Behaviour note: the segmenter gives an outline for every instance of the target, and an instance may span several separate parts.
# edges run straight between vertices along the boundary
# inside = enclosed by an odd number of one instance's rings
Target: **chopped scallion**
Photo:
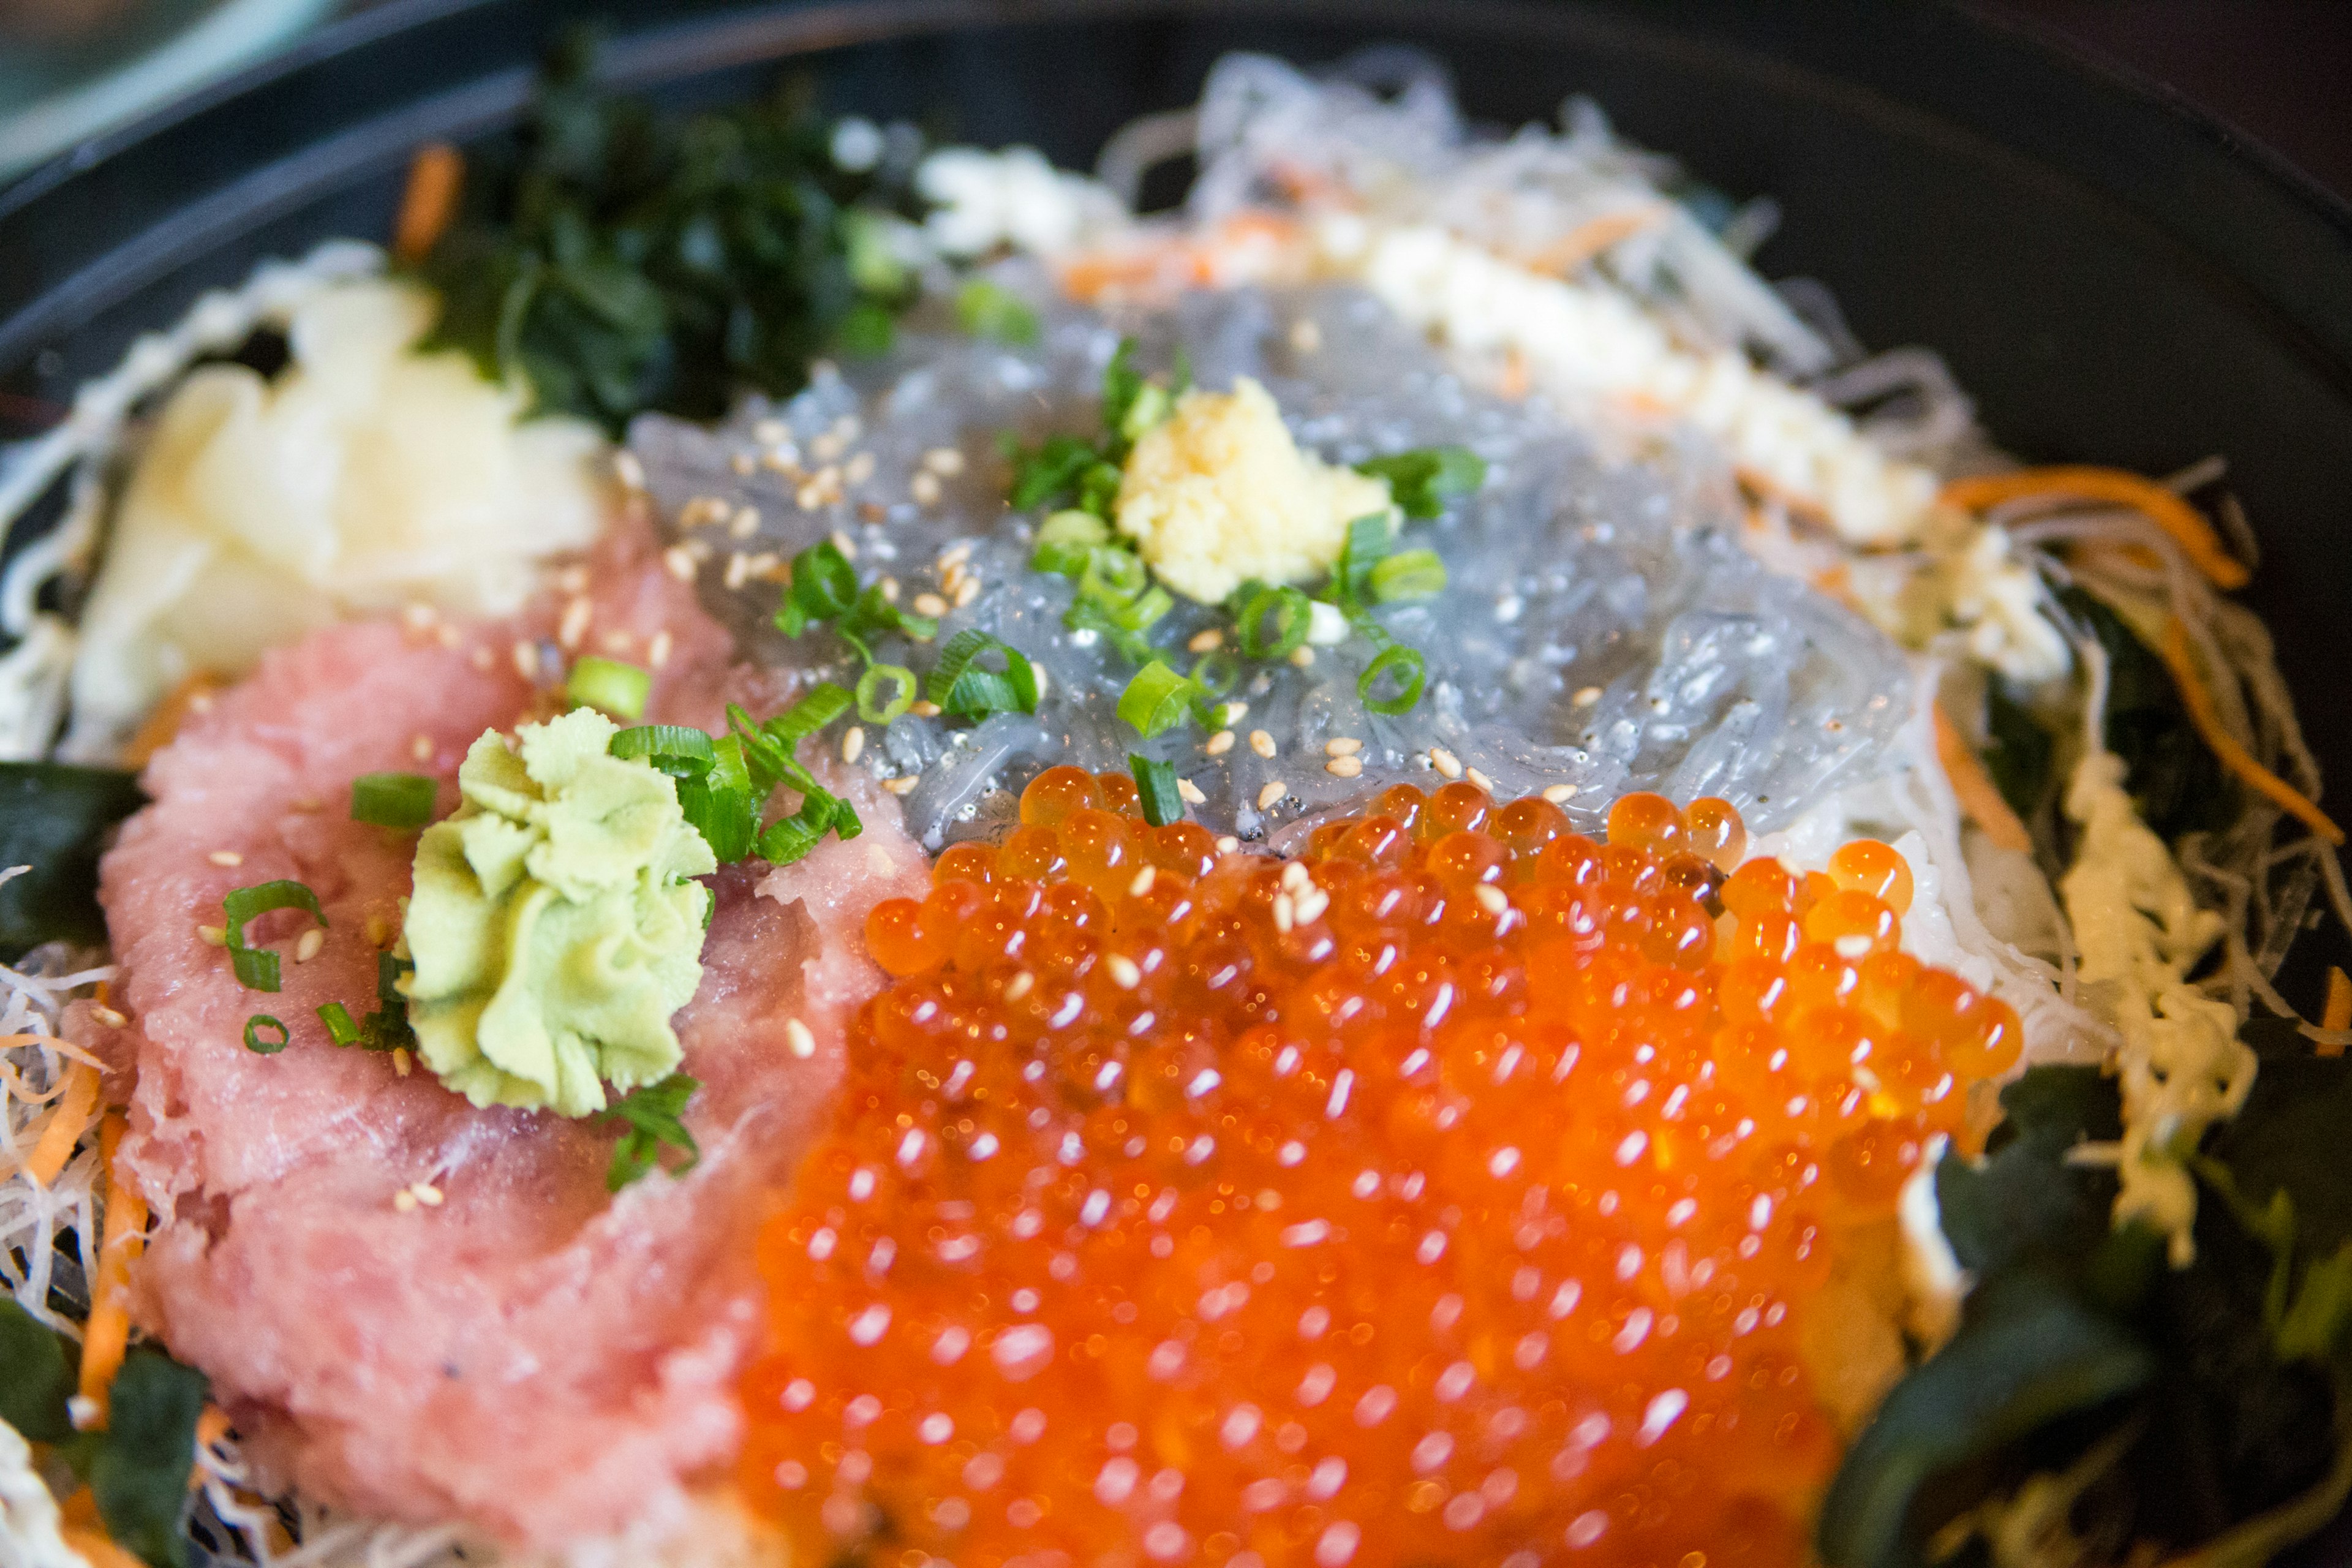
[[[1401,715],[1412,710],[1421,698],[1425,681],[1425,660],[1419,650],[1399,644],[1392,644],[1381,651],[1367,666],[1356,683],[1360,698],[1370,711],[1390,716]],[[1378,700],[1372,695],[1385,677],[1398,683],[1398,690],[1391,697]]]
[[[715,754],[712,738],[701,730],[687,726],[656,725],[625,729],[614,735],[608,747],[609,754],[621,759],[643,758],[660,772],[680,780],[703,777],[709,770]]]
[[[973,279],[957,291],[955,306],[959,322],[966,332],[1017,344],[1036,342],[1041,330],[1037,316],[1025,301],[1003,286],[986,279]]]
[[[791,578],[773,622],[787,637],[798,637],[813,623],[833,620],[850,609],[859,596],[855,568],[829,538],[796,553],[791,564]]]
[[[1304,644],[1312,620],[1311,602],[1302,591],[1294,587],[1261,587],[1246,598],[1237,619],[1237,637],[1243,655],[1255,659],[1284,659]],[[1271,639],[1265,636],[1265,621],[1269,612],[1275,616],[1275,632]]]
[[[317,1008],[316,1013],[327,1028],[333,1045],[346,1047],[358,1044],[362,1038],[362,1029],[345,1006],[339,1002],[330,1002]]]
[[[1050,437],[1034,450],[1022,447],[1016,441],[1010,441],[1007,455],[1013,464],[1013,478],[1008,499],[1013,510],[1024,510],[1076,492],[1083,476],[1100,461],[1093,447],[1068,435]]]
[[[1388,480],[1391,497],[1405,517],[1421,521],[1441,516],[1445,498],[1475,492],[1486,479],[1486,463],[1465,446],[1444,446],[1412,449],[1370,459],[1356,465],[1357,472]]]
[[[1148,824],[1162,827],[1182,818],[1184,807],[1173,763],[1132,753],[1129,757],[1132,775],[1138,788],[1140,808]]]
[[[947,714],[975,719],[1003,711],[1035,712],[1039,694],[1034,668],[1025,656],[996,637],[977,628],[969,628],[951,638],[942,649],[940,658],[929,675],[926,695]],[[1003,668],[992,669],[977,661],[989,653],[1000,657]]]
[[[902,664],[879,664],[869,666],[865,673],[857,678],[857,716],[869,724],[886,724],[915,705],[915,693],[923,689],[915,679],[915,672]],[[890,700],[882,701],[882,688],[887,684],[890,689]]]
[[[765,721],[759,728],[788,749],[828,726],[849,710],[854,701],[851,692],[834,682],[824,680],[794,701],[786,710]]]
[[[1108,543],[1110,534],[1108,523],[1089,511],[1072,509],[1053,513],[1040,525],[1030,564],[1032,569],[1073,577],[1080,577],[1087,569],[1093,548]]]
[[[1374,602],[1386,603],[1429,598],[1443,591],[1447,584],[1447,572],[1442,558],[1434,550],[1416,549],[1390,555],[1372,567],[1368,579]]]
[[[1153,738],[1183,721],[1199,689],[1189,677],[1180,675],[1163,662],[1154,659],[1137,673],[1125,689],[1117,706],[1118,716],[1147,739]]]
[[[278,953],[248,945],[245,927],[259,916],[278,910],[299,908],[310,913],[323,929],[328,923],[315,894],[299,880],[281,879],[232,890],[224,899],[226,945],[238,980],[248,988],[273,993],[280,989],[280,962]]]
[[[401,830],[418,828],[431,823],[436,806],[436,784],[431,777],[404,772],[379,772],[363,774],[352,781],[350,814],[352,820]]]
[[[650,690],[651,676],[647,670],[624,662],[591,655],[578,660],[572,668],[566,684],[566,698],[574,707],[591,707],[618,719],[634,720],[642,715]]]
[[[244,1043],[248,1050],[260,1055],[278,1054],[289,1043],[290,1036],[286,1025],[273,1016],[256,1015],[248,1018],[244,1028]],[[274,1032],[274,1037],[265,1032]]]
[[[1195,663],[1191,673],[1191,679],[1209,697],[1222,697],[1232,690],[1238,682],[1242,670],[1238,658],[1232,653],[1220,648],[1204,655]]]

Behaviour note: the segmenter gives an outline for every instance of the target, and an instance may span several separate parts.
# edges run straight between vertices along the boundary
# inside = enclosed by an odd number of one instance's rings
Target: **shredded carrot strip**
[[[2160,653],[2170,672],[2193,724],[2217,758],[2254,789],[2299,819],[2331,846],[2345,844],[2345,832],[2313,802],[2260,763],[2243,746],[2222,727],[2192,660],[2185,630],[2177,618],[2168,623]]]
[[[2342,968],[2331,966],[2329,971],[2327,994],[2320,1026],[2324,1030],[2341,1031],[2352,1028],[2352,979]],[[2322,1042],[2315,1048],[2315,1054],[2324,1057],[2343,1056],[2347,1047],[2341,1043]]]
[[[37,1184],[47,1188],[64,1168],[87,1129],[97,1104],[102,1077],[97,1068],[79,1061],[68,1068],[65,1092],[24,1163],[25,1173]]]
[[[79,1488],[66,1497],[59,1505],[60,1523],[66,1527],[102,1531],[93,1491],[86,1485]]]
[[[2031,834],[2000,792],[1958,727],[1939,704],[1934,710],[1937,756],[1964,815],[1975,822],[1997,847],[2020,852],[2032,851]]]
[[[91,1290],[92,1309],[85,1325],[79,1392],[96,1407],[92,1426],[104,1426],[111,1383],[124,1361],[130,1328],[127,1283],[130,1266],[142,1252],[149,1208],[143,1195],[118,1167],[118,1153],[126,1119],[117,1110],[107,1115],[100,1126],[100,1147],[106,1173],[104,1216],[97,1269]]]
[[[0,1050],[30,1046],[42,1047],[75,1061],[103,1070],[105,1063],[84,1048],[59,1037],[41,1033],[27,1033],[0,1037]]]
[[[1570,273],[1619,243],[1655,225],[1664,215],[1659,207],[1643,206],[1602,215],[1588,221],[1525,258],[1524,265],[1534,270],[1562,275]]]
[[[2103,502],[2130,508],[2156,523],[2179,545],[2191,564],[2220,588],[2235,589],[2243,586],[2250,576],[2245,565],[2228,553],[2210,522],[2177,493],[2146,478],[2124,470],[2085,466],[2055,466],[1957,479],[1944,486],[1940,498],[1947,504],[1975,513],[2006,502],[2032,499]]]
[[[436,142],[420,147],[413,158],[395,230],[394,253],[401,261],[413,264],[422,261],[432,250],[454,216],[464,174],[463,154],[448,143]]]

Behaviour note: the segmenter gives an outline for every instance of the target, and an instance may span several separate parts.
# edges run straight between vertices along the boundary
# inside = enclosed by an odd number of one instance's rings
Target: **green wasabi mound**
[[[709,846],[683,816],[673,781],[643,760],[610,756],[614,724],[585,708],[539,724],[520,725],[514,743],[492,731],[474,742],[459,772],[460,808],[421,835],[404,931],[415,970],[404,982],[422,1060],[477,1106],[547,1107],[572,1118],[605,1109],[604,1081],[625,1090],[659,1081],[677,1067],[682,1051],[668,1020],[696,992],[710,892],[691,879],[717,868]]]

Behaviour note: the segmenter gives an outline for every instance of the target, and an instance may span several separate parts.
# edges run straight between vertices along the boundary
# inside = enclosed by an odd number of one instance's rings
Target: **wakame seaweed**
[[[1820,1554],[1833,1568],[1923,1568],[1938,1531],[2026,1481],[2085,1461],[2092,1471],[2066,1518],[2100,1561],[2149,1542],[2169,1554],[2218,1541],[2269,1541],[2266,1511],[2338,1485],[2352,1401],[2352,1173],[2312,1126],[2340,1128],[2352,1113],[2352,1058],[2317,1058],[2300,1037],[2276,1039],[2248,1030],[2264,1059],[2252,1099],[2193,1162],[2200,1177],[2195,1262],[2169,1268],[2161,1237],[2141,1225],[2113,1225],[2114,1173],[2069,1162],[2074,1144],[2120,1134],[2116,1083],[2090,1067],[2035,1067],[2002,1091],[2005,1118],[1981,1161],[1947,1155],[1935,1178],[1945,1230],[1960,1264],[1977,1278],[1953,1339],[1903,1378],[1848,1451],[1819,1520]]]
[[[654,408],[692,418],[719,417],[744,386],[779,396],[800,389],[812,358],[839,341],[887,344],[892,313],[912,300],[913,282],[868,231],[887,208],[911,213],[911,158],[890,155],[870,172],[844,171],[831,159],[829,129],[803,86],[790,82],[756,103],[679,120],[603,92],[593,79],[594,40],[576,32],[551,56],[518,145],[479,154],[468,170],[465,210],[419,268],[445,301],[434,343],[463,350],[492,378],[522,377],[539,410],[580,415],[618,435],[634,414]]]
[[[98,862],[114,826],[145,803],[134,773],[48,763],[0,763],[0,868],[30,868],[0,884],[0,962],[12,963],[29,948],[52,940],[94,946],[106,941],[105,920],[97,901]]]

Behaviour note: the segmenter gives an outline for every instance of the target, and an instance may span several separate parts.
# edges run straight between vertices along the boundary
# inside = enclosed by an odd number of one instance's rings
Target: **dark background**
[[[1978,0],[1979,11],[2069,43],[2168,90],[2270,147],[2339,195],[2352,200],[2352,0]]]

